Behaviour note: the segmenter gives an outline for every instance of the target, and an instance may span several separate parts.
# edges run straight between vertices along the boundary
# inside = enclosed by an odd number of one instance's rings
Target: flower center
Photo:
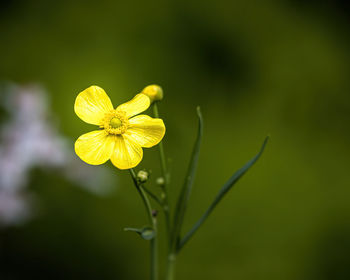
[[[119,128],[122,124],[122,122],[119,118],[115,117],[111,119],[110,122],[110,126],[113,128]]]
[[[113,110],[109,111],[111,112],[106,113],[104,117],[100,126],[102,128],[109,134],[115,135],[124,134],[128,127],[128,119],[126,116],[125,112]]]

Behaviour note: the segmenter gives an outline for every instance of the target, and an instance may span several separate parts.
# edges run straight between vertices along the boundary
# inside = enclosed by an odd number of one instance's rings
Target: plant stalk
[[[168,255],[167,266],[166,276],[165,280],[174,280],[175,278],[175,268],[176,258],[176,254],[170,254]]]
[[[168,197],[168,186],[170,182],[170,174],[167,167],[167,162],[164,149],[163,142],[158,143],[161,166],[162,176],[164,180],[164,185],[162,186],[163,198],[163,208],[165,219],[167,236],[168,246],[168,253],[166,275],[166,280],[174,280],[175,264],[176,256],[173,252],[172,247],[172,242],[171,233],[172,235],[170,209]],[[153,103],[153,112],[155,118],[159,118],[159,114],[157,102]]]
[[[133,169],[129,169],[130,171],[131,176],[135,185],[135,186],[139,193],[145,206],[149,221],[152,227],[155,232],[155,237],[150,240],[150,251],[151,255],[150,274],[150,279],[153,280],[158,280],[158,242],[157,233],[158,235],[157,228],[157,221],[156,217],[153,216],[152,212],[152,208],[149,200],[146,193],[143,188],[141,184],[138,182],[135,171]]]
[[[162,176],[164,179],[164,184],[162,187],[163,197],[164,195],[163,202],[163,208],[165,219],[168,238],[169,248],[170,246],[171,224],[170,217],[170,213],[168,197],[168,186],[170,179],[169,173],[167,167],[167,161],[165,155],[164,148],[162,140],[158,145],[159,149],[160,160],[161,164]],[[153,110],[154,116],[155,118],[159,118],[159,113],[157,103],[153,103]]]

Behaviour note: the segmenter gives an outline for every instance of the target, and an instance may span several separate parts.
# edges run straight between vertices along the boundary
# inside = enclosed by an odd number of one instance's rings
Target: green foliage
[[[255,163],[263,153],[269,137],[267,137],[264,142],[258,154],[232,175],[232,176],[222,187],[213,201],[205,212],[201,217],[194,225],[189,232],[185,234],[185,236],[181,239],[177,245],[177,251],[179,251],[189,240],[193,235],[205,221],[218,204],[227,193],[237,182]]]
[[[201,108],[197,107],[197,113],[199,122],[198,125],[198,129],[197,138],[195,142],[187,173],[185,179],[184,183],[178,198],[176,207],[175,211],[174,224],[172,230],[172,240],[171,240],[173,248],[176,252],[176,249],[180,236],[181,229],[186,211],[187,209],[190,196],[195,177],[197,169],[199,157],[200,148],[202,139],[203,131],[203,120],[200,109]]]

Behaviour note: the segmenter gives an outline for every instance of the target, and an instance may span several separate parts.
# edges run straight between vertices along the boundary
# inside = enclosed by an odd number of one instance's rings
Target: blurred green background
[[[168,130],[164,140],[166,151],[172,162],[172,183],[170,189],[172,205],[182,182],[196,132],[196,105],[201,106],[205,122],[204,139],[197,178],[186,218],[185,230],[189,228],[207,207],[220,187],[231,175],[257,152],[265,136],[271,134],[271,140],[262,158],[228,195],[178,258],[176,279],[200,279],[341,280],[350,278],[350,175],[349,171],[350,71],[349,46],[350,8],[347,1],[254,0],[238,1],[219,0],[213,1],[8,1],[1,1],[0,20],[0,80],[23,86],[35,83],[44,87],[50,100],[50,114],[61,136],[69,141],[72,155],[74,139],[95,128],[82,122],[73,112],[73,104],[78,93],[94,83],[105,89],[115,106],[131,98],[148,84],[157,83],[164,88],[165,97],[159,108]],[[148,279],[148,244],[133,234],[122,231],[125,226],[139,226],[146,223],[143,206],[131,182],[128,172],[118,170],[109,163],[102,167],[108,170],[112,187],[106,194],[97,194],[77,186],[54,169],[32,167],[24,191],[36,198],[31,202],[32,215],[19,223],[3,225],[0,230],[0,279]],[[146,149],[142,164],[136,168],[152,169],[152,182],[160,173],[157,148]],[[8,119],[3,109],[0,125],[5,125]],[[26,137],[25,128],[20,132]]]

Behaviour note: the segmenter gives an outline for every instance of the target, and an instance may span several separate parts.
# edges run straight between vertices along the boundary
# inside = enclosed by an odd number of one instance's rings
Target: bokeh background
[[[116,105],[128,100],[148,84],[159,83],[166,94],[159,108],[167,127],[164,143],[172,168],[172,183],[170,189],[173,204],[182,182],[196,132],[196,105],[201,106],[205,121],[205,130],[198,174],[186,219],[185,230],[198,218],[230,175],[257,152],[265,136],[271,134],[271,140],[262,158],[227,196],[207,222],[179,256],[177,267],[177,279],[199,279],[342,280],[350,278],[350,175],[349,171],[350,71],[349,47],[350,7],[348,1],[331,0],[305,1],[298,0],[134,1],[44,1],[1,1],[0,12],[0,103],[0,279],[148,279],[148,244],[136,235],[122,231],[125,226],[139,226],[146,223],[143,206],[131,182],[128,172],[118,170],[109,163],[99,167],[87,166],[76,157],[72,145],[78,136],[94,128],[84,123],[73,112],[74,100],[79,92],[93,84],[103,87]],[[157,148],[146,149],[143,162],[137,169],[152,169],[151,183],[160,175]]]

